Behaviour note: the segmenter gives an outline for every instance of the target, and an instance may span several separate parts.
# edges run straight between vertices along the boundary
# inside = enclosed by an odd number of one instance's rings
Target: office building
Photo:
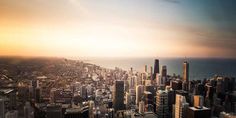
[[[95,106],[94,101],[89,101],[89,118],[94,118],[93,109]]]
[[[48,104],[46,108],[46,117],[49,118],[62,118],[62,106],[59,104]]]
[[[119,110],[123,110],[124,108],[124,81],[120,80],[116,80],[118,81],[115,81],[114,85],[113,96],[113,109],[114,107],[115,112]]]
[[[26,102],[24,108],[24,118],[34,118],[34,111],[33,106],[32,108],[29,102]]]
[[[193,107],[189,107],[187,110],[187,118],[211,118],[211,109],[204,107],[200,109]]]
[[[41,99],[41,88],[39,87],[38,86],[35,90],[35,101],[38,103],[40,103]]]
[[[80,89],[80,95],[83,99],[87,99],[87,89],[85,85],[82,85]]]
[[[154,110],[154,106],[153,105],[154,101],[154,97],[152,93],[148,91],[144,91],[144,95],[142,100],[145,102],[145,111],[147,112],[151,112],[149,111],[153,112]]]
[[[189,79],[189,64],[186,60],[183,64],[183,81],[184,81],[188,83]]]
[[[169,117],[168,102],[168,92],[163,90],[158,90],[156,94],[156,113],[158,118],[167,118]]]
[[[142,114],[145,112],[145,105],[144,101],[140,101],[139,104],[139,113]]]
[[[150,77],[151,81],[153,77],[153,68],[154,67],[150,66]]]
[[[147,73],[147,65],[145,65],[144,72]]]
[[[204,99],[203,96],[198,95],[194,95],[194,107],[199,109],[203,108]]]
[[[155,79],[156,78],[156,74],[159,73],[159,60],[157,59],[155,59],[154,65],[154,69],[153,78]]]
[[[18,118],[18,111],[16,110],[11,110],[13,111],[9,111],[5,114],[5,118]]]
[[[5,116],[5,104],[3,99],[0,99],[0,118],[4,118]]]
[[[175,109],[173,109],[174,113],[173,118],[188,118],[187,115],[187,108],[189,107],[189,103],[186,102],[186,100],[185,96],[184,96],[177,94],[176,95],[176,102],[173,108]]]
[[[182,90],[182,81],[178,80],[174,80],[170,82],[170,85],[173,90]]]
[[[163,65],[165,66],[162,66],[161,73],[162,78],[163,77],[167,77],[167,66]]]
[[[144,86],[142,85],[138,85],[136,88],[136,104],[138,105],[141,100],[142,97],[144,92]]]

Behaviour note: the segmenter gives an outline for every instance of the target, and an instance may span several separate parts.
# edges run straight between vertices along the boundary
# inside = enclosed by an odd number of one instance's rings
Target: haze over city
[[[236,13],[235,0],[179,0],[100,0],[18,0],[0,0],[0,55],[5,56],[36,56],[69,57],[160,57],[201,57],[232,58],[236,58],[236,37],[235,33],[236,29]]]

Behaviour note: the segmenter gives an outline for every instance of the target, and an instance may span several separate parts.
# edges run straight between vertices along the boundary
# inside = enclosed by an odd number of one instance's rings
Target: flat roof
[[[195,111],[208,110],[210,110],[210,108],[204,107],[204,106],[200,109],[193,107],[189,107],[189,109],[191,109]]]

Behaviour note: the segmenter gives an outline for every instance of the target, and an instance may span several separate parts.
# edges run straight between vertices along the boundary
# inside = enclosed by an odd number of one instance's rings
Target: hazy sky
[[[0,55],[35,56],[60,56],[69,57],[73,56],[90,57],[186,57],[219,57],[236,58],[236,0],[0,0]]]

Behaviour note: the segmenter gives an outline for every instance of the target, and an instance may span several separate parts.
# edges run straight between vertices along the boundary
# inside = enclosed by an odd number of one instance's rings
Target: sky
[[[190,57],[219,58],[236,58],[236,0],[0,0],[0,55],[15,56],[36,56],[71,57]]]

